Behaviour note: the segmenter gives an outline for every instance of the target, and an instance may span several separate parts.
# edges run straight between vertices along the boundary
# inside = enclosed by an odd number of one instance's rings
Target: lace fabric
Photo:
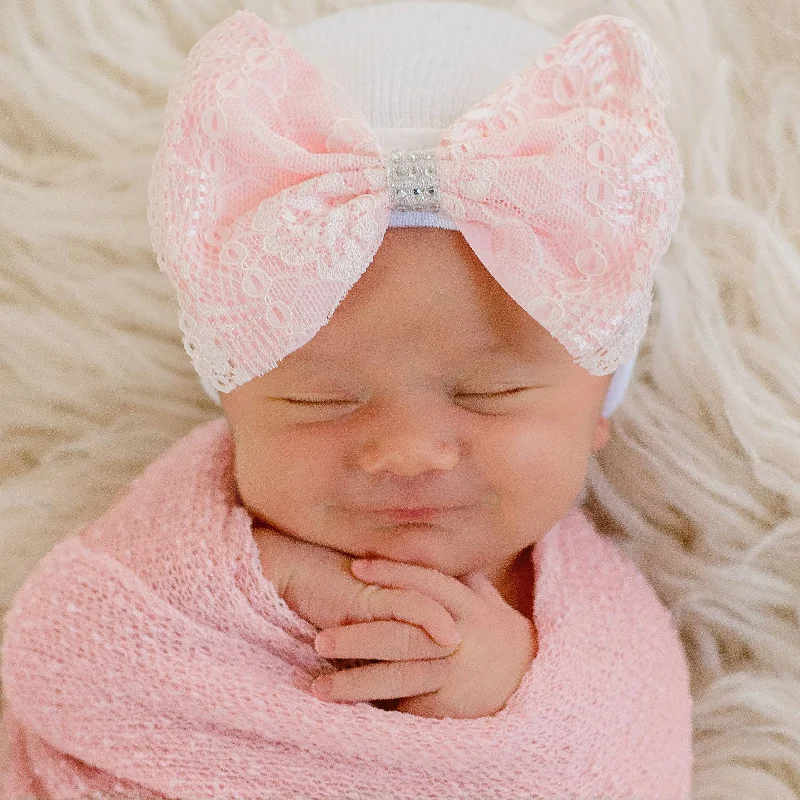
[[[158,263],[177,291],[185,348],[202,380],[224,393],[272,369],[286,355],[308,342],[331,317],[339,303],[367,268],[383,240],[393,208],[387,182],[388,153],[383,152],[366,118],[347,93],[292,47],[281,33],[251,11],[239,11],[207,33],[191,51],[168,98],[165,129],[150,181],[148,217]],[[684,199],[679,151],[664,118],[670,83],[660,55],[650,37],[631,21],[605,14],[580,22],[556,45],[454,121],[443,133],[436,151],[441,210],[454,220],[474,252],[508,294],[567,349],[575,361],[594,375],[605,375],[634,356],[645,331],[651,306],[653,272],[670,243]]]

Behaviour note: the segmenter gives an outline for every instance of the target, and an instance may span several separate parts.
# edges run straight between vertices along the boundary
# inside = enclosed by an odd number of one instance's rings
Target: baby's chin
[[[401,526],[403,527],[390,533],[381,532],[369,537],[368,543],[361,547],[351,541],[330,545],[353,558],[376,559],[384,559],[400,563],[430,568],[447,575],[458,577],[472,571],[481,569],[484,561],[479,553],[472,553],[464,548],[463,538],[420,526]]]
[[[429,567],[454,575],[469,569],[477,554],[470,555],[464,544],[470,541],[473,550],[492,550],[491,542],[498,540],[496,534],[486,530],[487,519],[475,519],[475,512],[456,510],[427,521],[361,520],[361,524],[355,528],[348,525],[340,543],[342,550],[364,558],[380,558]],[[481,538],[485,539],[485,546],[481,547]]]
[[[390,561],[430,568],[457,578],[473,571],[482,569],[496,551],[497,534],[491,532],[479,534],[486,529],[486,520],[469,519],[452,513],[452,518],[437,524],[429,522],[390,522],[359,519],[350,514],[346,518],[336,517],[314,518],[307,520],[308,526],[279,526],[256,512],[254,516],[254,524],[319,546],[324,546],[337,551],[351,558],[385,559]],[[466,548],[464,542],[471,542],[472,548]]]

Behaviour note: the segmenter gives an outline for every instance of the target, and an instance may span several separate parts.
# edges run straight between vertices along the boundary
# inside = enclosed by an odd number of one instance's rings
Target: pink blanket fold
[[[0,783],[2,800],[32,798],[130,797],[228,800],[362,798],[412,799],[685,800],[690,794],[692,706],[686,660],[671,617],[642,575],[613,542],[601,536],[576,506],[532,550],[535,575],[534,615],[540,650],[520,686],[500,713],[479,719],[432,719],[381,709],[369,703],[338,704],[317,699],[308,689],[315,676],[338,665],[313,651],[315,628],[288,607],[262,573],[250,515],[238,502],[233,475],[233,442],[225,418],[197,426],[142,473],[124,497],[95,522],[50,550],[20,589],[4,622],[2,679],[8,708],[2,731],[10,740],[11,766]]]

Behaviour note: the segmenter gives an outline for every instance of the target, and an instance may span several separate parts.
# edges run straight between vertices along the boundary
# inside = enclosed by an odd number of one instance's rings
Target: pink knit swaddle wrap
[[[540,649],[516,693],[499,714],[477,719],[431,719],[380,709],[368,703],[340,704],[318,700],[308,689],[315,676],[336,667],[313,650],[314,628],[286,605],[262,573],[250,515],[238,502],[233,471],[234,446],[227,421],[223,418],[195,427],[132,483],[128,494],[91,525],[51,549],[19,591],[5,620],[2,675],[8,710],[3,722],[11,743],[11,768],[0,784],[2,800],[28,797],[75,800],[97,791],[131,797],[232,800],[275,798],[519,799],[523,798],[687,800],[691,773],[691,703],[687,665],[672,619],[642,575],[613,542],[600,536],[580,509],[575,507],[532,549],[535,574],[534,616]]]

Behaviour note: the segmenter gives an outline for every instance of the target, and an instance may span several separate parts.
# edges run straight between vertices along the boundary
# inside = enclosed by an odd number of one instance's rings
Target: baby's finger
[[[326,629],[317,634],[315,641],[316,652],[325,658],[384,660],[389,661],[434,658],[438,658],[452,654],[456,646],[445,648],[433,642],[426,632],[407,623],[394,621],[373,621]]]
[[[432,639],[444,647],[450,647],[461,643],[462,637],[455,622],[446,610],[433,599],[416,590],[391,589],[369,584],[358,594],[356,601],[350,609],[346,622],[365,622],[381,619],[395,620],[410,623],[424,629]]]
[[[415,696],[421,694],[438,691],[446,680],[451,668],[450,662],[442,659],[392,662],[362,666],[327,674],[316,679],[311,686],[313,692],[320,699],[341,702],[381,700]]]
[[[457,624],[469,616],[475,604],[475,591],[453,576],[447,575],[433,568],[384,559],[354,559],[350,566],[352,574],[365,582],[378,584],[388,588],[417,590],[434,600],[446,610]]]

